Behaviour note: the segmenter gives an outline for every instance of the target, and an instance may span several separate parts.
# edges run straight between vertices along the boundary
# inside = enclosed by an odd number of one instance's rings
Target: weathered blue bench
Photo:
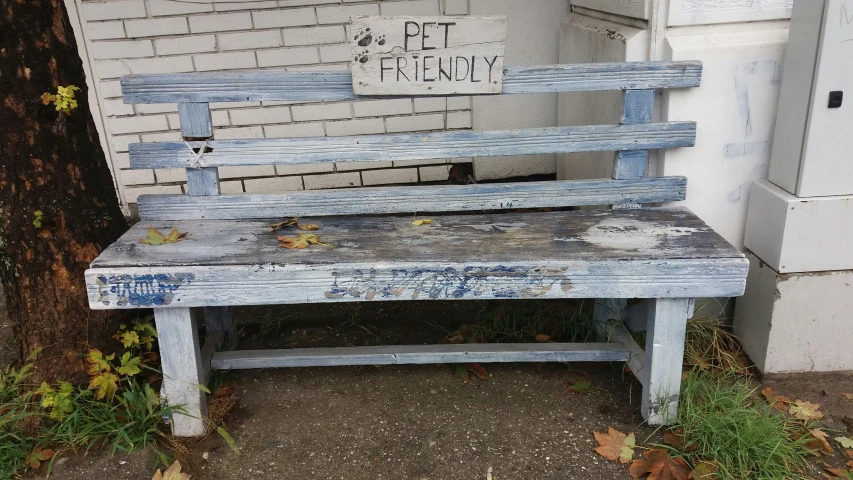
[[[350,74],[263,72],[124,76],[122,84],[125,103],[178,103],[183,142],[130,145],[130,166],[137,169],[186,167],[189,194],[140,196],[138,210],[142,221],[96,258],[86,276],[91,309],[154,308],[164,375],[164,396],[171,404],[183,404],[187,414],[173,417],[173,432],[181,437],[203,433],[207,399],[200,388],[211,369],[417,363],[584,361],[627,362],[643,385],[642,414],[652,426],[672,421],[677,407],[686,320],[694,297],[729,297],[742,295],[748,268],[745,257],[688,210],[681,208],[639,208],[643,204],[684,200],[687,180],[683,177],[646,178],[648,150],[692,146],[695,140],[695,122],[651,123],[656,89],[697,87],[702,65],[696,62],[533,66],[506,69],[503,94],[607,90],[624,90],[624,114],[620,125],[539,128],[484,132],[463,131],[392,135],[214,141],[209,102],[280,101],[354,101]],[[599,298],[601,306],[618,305],[618,298],[651,298],[645,352],[619,323],[606,331],[609,342],[585,344],[488,344],[396,346],[245,351],[216,351],[221,344],[234,342],[232,307],[242,305],[430,299],[492,299],[497,298]],[[220,195],[217,167],[226,166],[476,157],[591,151],[617,151],[612,179],[443,186],[414,186],[299,192],[274,195]],[[320,238],[337,248],[282,249],[269,225],[291,216],[320,226]],[[193,239],[156,247],[139,243],[150,224],[164,232],[176,227]],[[452,212],[593,205],[613,208],[532,213],[446,214]],[[201,347],[195,317],[196,307],[203,307],[208,341]],[[431,226],[412,226],[412,213],[430,213]],[[603,323],[614,314],[600,307],[596,315]]]

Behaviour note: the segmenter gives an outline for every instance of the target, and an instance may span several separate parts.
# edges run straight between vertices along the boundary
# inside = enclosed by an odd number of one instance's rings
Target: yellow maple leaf
[[[804,421],[815,420],[822,418],[823,413],[819,411],[820,405],[797,399],[790,407],[788,413],[795,416],[797,418]]]
[[[635,439],[634,432],[627,435],[608,426],[608,433],[593,432],[596,440],[600,445],[594,449],[596,453],[610,460],[618,460],[625,465],[630,462],[634,455]]]
[[[88,372],[91,375],[97,375],[103,372],[111,372],[111,367],[108,362],[115,358],[115,353],[108,356],[104,356],[103,353],[96,349],[91,349],[87,356],[87,361],[90,365]]]
[[[117,390],[117,383],[119,379],[115,374],[104,372],[91,378],[89,385],[90,389],[94,390],[95,399],[112,398]]]

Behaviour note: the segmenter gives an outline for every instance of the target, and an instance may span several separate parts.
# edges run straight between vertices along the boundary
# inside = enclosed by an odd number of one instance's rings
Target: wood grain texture
[[[649,124],[652,118],[655,100],[655,90],[628,90],[624,92],[623,109],[621,124],[628,125]],[[612,178],[619,179],[641,178],[645,176],[649,153],[648,150],[622,150],[617,152],[615,157]]]
[[[225,195],[217,197],[194,197],[183,195],[144,195],[139,197],[138,210],[140,218],[146,221],[167,220],[216,219],[222,220],[288,217],[405,213],[424,212],[454,212],[502,209],[560,207],[633,203],[653,203],[685,200],[687,182],[684,177],[665,177],[617,181],[611,180],[524,182],[498,184],[386,187],[297,192],[279,194]]]
[[[221,191],[217,167],[207,167],[205,168],[186,168],[187,180],[187,194],[190,196],[203,196],[207,197],[220,195]]]
[[[124,103],[240,102],[247,101],[325,101],[354,100],[358,98],[353,91],[351,74],[344,72],[233,72],[129,75],[121,78]],[[641,89],[687,88],[700,86],[702,72],[702,62],[628,62],[624,63],[601,63],[562,65],[547,65],[505,68],[503,94],[514,94]]]
[[[206,429],[204,419],[207,415],[206,394],[198,387],[202,383],[206,374],[202,359],[197,332],[196,318],[193,310],[189,308],[163,308],[155,311],[155,321],[157,330],[163,380],[161,394],[170,406],[182,405],[185,413],[175,412],[172,418],[172,434],[179,437],[195,436],[204,434]]]
[[[550,343],[546,344],[474,344],[452,345],[418,345],[288,349],[222,352],[214,354],[212,361],[213,369],[241,369],[283,367],[341,366],[350,365],[392,365],[409,364],[529,362],[610,361],[626,361],[629,355],[624,346],[613,343]]]
[[[337,247],[333,249],[314,247],[299,251],[278,248],[277,234],[268,232],[271,221],[193,221],[140,223],[107,250],[92,265],[86,276],[91,307],[96,309],[183,306],[218,306],[254,304],[429,299],[644,297],[738,296],[743,293],[747,268],[745,257],[688,211],[680,209],[642,209],[513,214],[433,216],[430,226],[413,227],[410,217],[338,217],[302,220],[320,225],[320,239]],[[150,224],[161,229],[179,228],[195,239],[156,247],[145,246],[138,241]]]
[[[502,85],[507,20],[505,16],[393,16],[389,17],[351,16],[350,40],[353,58],[350,64],[353,77],[353,89],[356,95],[424,95],[489,94],[500,93]]]
[[[182,136],[184,140],[213,139],[213,130],[210,108],[208,103],[180,103],[178,107]],[[187,180],[187,194],[193,196],[213,196],[221,194],[217,168],[186,168]],[[183,143],[185,152],[192,158],[194,154]],[[191,166],[193,161],[187,163],[187,167]],[[202,149],[203,144],[196,148]]]
[[[455,158],[598,151],[642,150],[691,146],[695,144],[696,124],[691,121],[637,125],[606,125],[567,127],[555,127],[486,132],[456,131],[414,134],[265,139],[225,140],[207,142],[209,150],[198,163],[203,167],[281,164],[300,164]],[[193,160],[193,155],[184,143],[174,142],[132,144],[129,147],[131,167],[137,169],[188,167]],[[193,148],[201,148],[202,143],[192,143]]]
[[[235,347],[238,341],[238,337],[234,319],[234,307],[204,307],[204,317],[206,330],[209,335],[216,333],[221,334],[217,347],[224,347],[230,349]]]
[[[648,424],[653,426],[674,424],[677,418],[677,410],[680,392],[682,367],[686,329],[690,298],[667,298],[665,299],[654,299],[649,302],[648,324],[646,336],[645,367],[642,374],[644,379],[641,411]]]
[[[225,335],[222,331],[210,333],[206,336],[205,341],[201,348],[200,354],[203,373],[201,384],[204,385],[208,385],[210,381],[212,372],[211,361],[214,355],[220,346],[224,344]],[[216,308],[227,308],[225,307],[213,307]]]

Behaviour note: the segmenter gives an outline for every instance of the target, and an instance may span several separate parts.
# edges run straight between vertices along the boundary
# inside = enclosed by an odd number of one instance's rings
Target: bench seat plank
[[[266,219],[281,216],[314,216],[438,212],[456,212],[509,209],[606,205],[628,203],[655,203],[685,200],[687,181],[686,177],[663,177],[621,180],[575,180],[462,185],[372,187],[273,194],[225,195],[213,197],[197,197],[182,195],[141,195],[138,200],[138,212],[141,220],[225,219]]]
[[[413,227],[411,217],[332,217],[301,220],[320,225],[318,233],[323,241],[336,245],[334,249],[313,246],[304,250],[283,250],[267,227],[274,220],[195,220],[150,222],[163,232],[175,227],[190,233],[188,241],[154,247],[139,243],[149,224],[139,223],[95,260],[86,274],[91,308],[122,308],[215,306],[346,301],[434,299],[639,297],[650,298],[742,295],[748,265],[745,257],[688,210],[678,208],[435,216],[431,225]],[[296,230],[282,234],[296,236]]]

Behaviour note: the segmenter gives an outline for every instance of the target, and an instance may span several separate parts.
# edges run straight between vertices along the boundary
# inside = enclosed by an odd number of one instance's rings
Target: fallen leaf
[[[776,395],[771,387],[767,387],[760,391],[769,403],[771,407],[781,411],[785,411],[789,408],[785,405],[793,403],[789,398],[781,395]]]
[[[463,382],[468,383],[469,381],[468,369],[464,366],[460,365],[457,365],[454,372],[456,376],[462,380]]]
[[[321,227],[315,224],[307,224],[301,225],[303,224],[297,224],[296,226],[299,230],[308,231],[312,231],[317,230]]]
[[[805,447],[816,454],[820,452],[827,454],[831,454],[832,452],[831,446],[828,440],[828,434],[820,429],[806,429],[805,439],[809,440],[805,445]]]
[[[286,226],[293,226],[297,225],[298,219],[299,218],[292,218],[290,219],[276,223],[272,225],[271,226],[269,232],[273,232],[278,229],[282,228]]]
[[[695,465],[693,470],[690,474],[688,478],[698,480],[702,479],[705,480],[709,480],[717,478],[716,474],[718,469],[717,466],[712,463],[701,461]]]
[[[27,465],[33,469],[38,469],[43,461],[49,460],[53,457],[55,452],[51,449],[44,449],[40,446],[36,446],[34,450],[27,455],[25,462]]]
[[[843,396],[852,401],[853,401],[853,394],[849,393],[842,393]]]
[[[416,226],[420,226],[430,224],[432,223],[432,220],[428,219],[419,219],[421,220],[416,220],[412,222],[412,225]]]
[[[590,389],[591,385],[590,381],[586,379],[580,379],[575,381],[569,385],[568,390],[573,393],[582,394],[586,393]]]
[[[683,459],[677,458],[670,458],[667,452],[661,449],[646,450],[643,455],[646,459],[637,459],[633,461],[628,471],[634,479],[639,478],[645,474],[649,474],[648,480],[688,480],[691,473],[691,470]]]
[[[191,475],[186,473],[181,473],[181,469],[182,467],[179,461],[175,459],[175,461],[165,472],[161,472],[158,468],[151,480],[189,480],[191,477]]]
[[[594,449],[596,453],[610,460],[619,460],[622,464],[626,464],[630,462],[633,456],[636,442],[634,432],[627,435],[608,426],[608,433],[593,432],[595,438],[599,445]]]
[[[672,446],[681,451],[691,452],[699,447],[695,444],[686,444],[684,437],[684,430],[681,428],[665,432],[663,438],[664,443]]]
[[[551,339],[549,335],[544,334],[540,334],[535,337],[535,340],[539,343],[546,343],[550,341]]]
[[[481,364],[477,363],[469,363],[465,366],[468,371],[473,373],[481,380],[487,380],[488,374],[486,370]]]
[[[147,233],[147,237],[144,239],[140,238],[139,242],[153,246],[159,246],[159,245],[175,243],[186,236],[188,232],[180,233],[176,227],[167,235],[164,236],[161,232],[152,226],[150,226]]]
[[[853,439],[845,437],[837,437],[833,439],[836,440],[843,448],[848,449],[853,449]],[[853,455],[851,455],[851,458],[853,458]],[[848,451],[848,455],[850,454]]]
[[[310,234],[305,233],[299,234],[298,238],[292,237],[285,237],[279,236],[278,239],[281,242],[279,246],[283,248],[294,249],[303,249],[313,244],[333,248],[333,245],[321,242],[319,237],[315,234]]]
[[[795,416],[797,418],[805,421],[821,419],[824,413],[819,412],[820,405],[798,399],[794,404],[790,406],[788,413]]]
[[[832,479],[836,479],[853,480],[853,471],[847,471],[840,469],[834,468],[824,463],[824,470],[832,475],[832,477],[825,475],[828,478]]]
[[[846,450],[845,452],[852,460],[853,458],[853,450]]]

